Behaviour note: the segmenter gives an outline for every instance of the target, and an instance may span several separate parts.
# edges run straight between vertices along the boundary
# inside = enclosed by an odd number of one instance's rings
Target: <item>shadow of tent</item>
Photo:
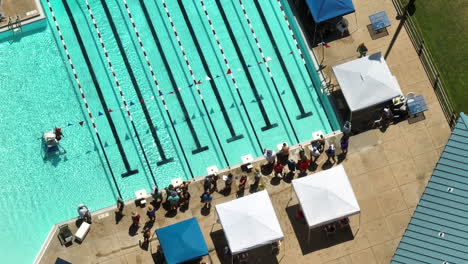
[[[248,251],[248,263],[254,263],[277,264],[279,263],[276,255],[272,254],[272,250],[270,245],[266,245]],[[216,253],[221,264],[231,264],[231,256],[224,256],[223,251],[224,253],[224,249],[228,244],[222,229],[217,231],[210,233],[210,236],[215,247]],[[233,263],[239,263],[235,257]]]
[[[161,264],[166,263],[166,261],[163,255],[160,251],[156,251],[155,253],[152,253],[152,257],[155,264]]]
[[[305,220],[299,219],[295,219],[299,208],[298,204],[286,208],[286,212],[293,227],[294,232],[298,241],[303,255],[326,248],[334,246],[354,239],[354,237],[351,229],[347,228],[342,230],[337,230],[335,234],[331,237],[327,238],[321,227],[314,229],[310,230],[310,242],[307,241],[308,235],[308,227]]]

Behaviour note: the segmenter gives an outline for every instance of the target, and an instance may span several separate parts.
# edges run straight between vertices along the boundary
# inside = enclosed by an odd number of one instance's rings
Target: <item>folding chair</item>
[[[341,32],[341,36],[343,36],[346,31],[348,31],[348,24],[349,24],[347,20],[344,18],[338,22],[336,26],[337,30]]]
[[[325,225],[324,230],[326,234],[327,240],[331,237],[336,233],[336,229],[335,225],[331,225],[331,224],[326,226]]]
[[[73,238],[73,235],[69,228],[67,224],[65,224],[60,226],[59,225],[59,230],[58,237],[60,242],[62,246],[72,242]]]

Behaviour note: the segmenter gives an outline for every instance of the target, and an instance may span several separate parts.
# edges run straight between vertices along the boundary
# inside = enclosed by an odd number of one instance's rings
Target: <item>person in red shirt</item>
[[[279,163],[276,163],[274,166],[275,177],[283,177],[283,173],[284,165]]]
[[[247,177],[246,175],[242,175],[239,181],[239,189],[243,190],[244,189],[247,182]]]
[[[57,128],[57,126],[54,130],[56,140],[59,141],[62,139],[63,135],[62,130],[61,132],[61,128]]]
[[[305,174],[307,172],[310,161],[311,160],[309,160],[304,156],[299,162],[298,164],[300,172],[300,174]]]
[[[144,228],[141,232],[143,234],[143,238],[144,240],[142,244],[140,240],[139,242],[140,247],[143,247],[143,245],[148,245],[149,241],[150,243],[151,233],[151,228],[148,226]]]
[[[296,217],[298,219],[303,219],[305,218],[304,211],[303,213],[302,209],[298,209]]]
[[[132,212],[132,218],[131,216],[132,220],[132,225],[133,227],[137,227],[141,226],[139,224],[140,216],[137,212],[133,211]]]

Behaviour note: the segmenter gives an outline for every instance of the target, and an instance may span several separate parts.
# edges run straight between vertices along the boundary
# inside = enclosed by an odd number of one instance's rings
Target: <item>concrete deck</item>
[[[389,127],[384,133],[376,129],[351,137],[350,142],[349,153],[343,164],[352,184],[362,211],[361,215],[350,218],[354,238],[347,232],[328,240],[318,232],[313,232],[310,246],[305,242],[307,234],[305,225],[294,218],[298,202],[294,195],[291,201],[291,184],[285,181],[274,182],[271,175],[264,176],[263,181],[270,195],[285,236],[283,246],[278,256],[274,257],[260,250],[251,253],[251,263],[367,263],[389,263],[431,174],[442,150],[450,134],[450,130],[438,102],[417,55],[403,28],[387,61],[393,73],[397,78],[404,93],[411,91],[423,95],[429,107],[425,120],[410,125],[405,121]],[[125,217],[116,225],[113,208],[93,215],[93,223],[90,232],[82,244],[75,243],[67,248],[60,246],[55,231],[51,233],[51,241],[46,247],[42,259],[37,263],[53,263],[57,257],[76,263],[161,263],[154,258],[158,242],[154,237],[147,250],[140,248],[138,242],[142,237],[140,233],[134,236],[129,234],[130,212],[136,209],[142,216],[142,220],[146,221],[144,209],[136,208],[132,203],[125,207]],[[356,46],[363,41],[369,49],[369,53],[380,51],[385,52],[398,23],[395,19],[396,13],[391,0],[355,0],[356,13],[347,16],[350,26],[351,36],[329,43],[330,48],[325,49],[324,64],[328,66],[324,71],[330,76],[331,66],[357,58]],[[220,225],[212,225],[215,221],[214,208],[209,212],[202,210],[202,205],[199,201],[202,187],[201,182],[195,182],[189,187],[192,197],[189,210],[169,216],[163,208],[158,209],[156,222],[154,228],[166,226],[191,217],[197,217],[210,251],[210,263],[222,263],[220,251],[225,243]],[[368,15],[385,9],[393,25],[388,28],[389,36],[372,41],[366,27],[369,23]],[[228,197],[215,193],[213,205],[235,199],[236,186]],[[317,170],[321,170],[326,158],[322,156]],[[315,51],[320,61],[322,52],[320,47]],[[73,232],[77,230],[73,221],[70,225]],[[251,174],[248,181],[253,182]],[[241,175],[238,171],[233,175]],[[220,181],[219,188],[223,187]]]
[[[0,0],[0,13],[3,13],[7,18],[0,23],[0,33],[9,30],[8,25],[8,17],[11,17],[12,22],[16,22],[17,16],[20,18],[22,25],[34,22],[41,19],[45,18],[45,14],[44,14],[40,0]]]

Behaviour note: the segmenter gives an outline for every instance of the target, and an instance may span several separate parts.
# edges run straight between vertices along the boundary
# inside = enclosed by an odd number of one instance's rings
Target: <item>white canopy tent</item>
[[[310,229],[328,224],[341,219],[360,213],[360,208],[347,175],[342,165],[304,177],[292,180],[293,187],[309,227],[309,237],[310,235]]]
[[[377,53],[365,57],[348,62],[333,67],[334,74],[352,113],[353,112],[377,105],[398,96],[403,95],[396,78],[392,75],[388,66],[381,53]]]
[[[223,229],[230,249],[233,255],[281,240],[285,237],[284,236],[280,226],[267,191],[261,191],[235,200],[233,200],[222,204],[216,205],[216,211]]]

